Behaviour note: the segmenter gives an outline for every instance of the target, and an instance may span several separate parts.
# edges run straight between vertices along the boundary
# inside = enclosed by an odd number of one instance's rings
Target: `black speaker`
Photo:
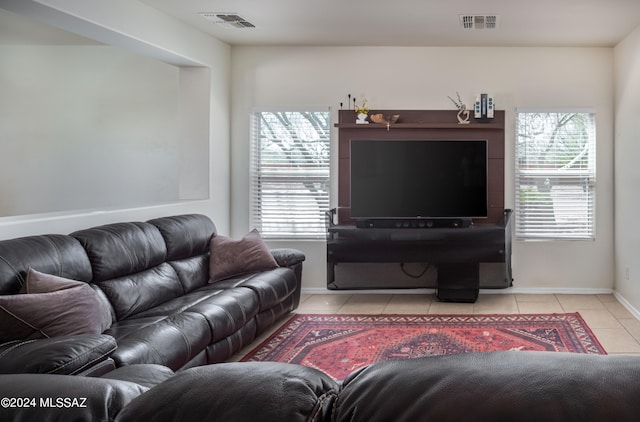
[[[439,263],[437,266],[437,278],[436,297],[438,301],[445,302],[463,302],[472,303],[477,300],[479,292],[479,264],[475,263]]]
[[[421,228],[469,228],[472,224],[472,220],[469,218],[415,218],[411,219],[360,219],[356,221],[356,227],[361,228],[390,228],[397,229],[408,228],[412,229]]]

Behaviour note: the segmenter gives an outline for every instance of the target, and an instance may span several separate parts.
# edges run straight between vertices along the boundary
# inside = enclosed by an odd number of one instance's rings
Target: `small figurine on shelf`
[[[454,103],[458,110],[457,117],[459,124],[468,124],[470,123],[469,119],[470,113],[466,106],[462,101],[458,92],[456,92],[458,101],[455,100],[449,96],[448,98]]]
[[[357,118],[356,123],[359,124],[366,124],[370,123],[365,119],[369,116],[368,115],[369,110],[366,104],[368,100],[364,99],[360,104],[361,105],[357,105],[355,97],[354,96],[353,102],[354,100],[354,109],[357,115]]]

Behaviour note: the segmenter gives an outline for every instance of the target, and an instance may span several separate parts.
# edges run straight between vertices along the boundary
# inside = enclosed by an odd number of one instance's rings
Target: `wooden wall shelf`
[[[478,130],[480,125],[483,130],[504,130],[504,125],[497,123],[478,123],[474,124],[442,123],[396,123],[389,125],[389,129],[445,129],[468,130]],[[345,129],[386,130],[388,125],[376,123],[363,124],[349,123],[335,123],[334,127]]]
[[[472,129],[495,130],[504,129],[504,110],[496,110],[494,118],[483,120],[471,117],[469,124],[459,124],[457,118],[457,110],[370,110],[369,116],[376,114],[381,114],[385,116],[399,115],[399,120],[395,123],[390,125],[390,128],[421,129],[419,128],[434,129],[455,129],[468,130]],[[334,126],[338,128],[351,129],[358,128],[381,129],[386,129],[388,125],[379,123],[359,124],[355,123],[357,116],[353,110],[339,110],[339,121]]]

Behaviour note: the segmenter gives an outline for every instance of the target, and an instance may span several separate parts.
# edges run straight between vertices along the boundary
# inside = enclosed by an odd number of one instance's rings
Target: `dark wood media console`
[[[511,286],[511,210],[505,210],[502,221],[497,224],[478,225],[466,228],[455,227],[419,228],[358,228],[353,225],[329,225],[328,230],[327,253],[327,288],[333,290],[339,290],[340,286],[335,281],[335,266],[346,262],[377,263],[407,263],[414,262],[427,263],[437,267],[437,299],[441,301],[473,302],[477,299],[479,290],[479,264],[490,262],[503,264],[504,272],[502,282],[505,288]]]
[[[437,268],[436,287],[438,300],[472,302],[478,297],[481,274],[480,268],[489,265],[499,269],[493,273],[490,288],[505,288],[511,286],[511,210],[505,210],[504,195],[504,145],[505,111],[496,109],[494,118],[483,121],[472,118],[469,124],[458,124],[455,110],[372,110],[369,114],[401,115],[395,124],[355,124],[356,116],[354,110],[339,110],[339,122],[335,125],[339,133],[339,148],[337,225],[328,224],[327,257],[327,287],[332,290],[349,289],[336,280],[335,266],[341,263],[424,263]],[[439,140],[486,140],[488,144],[488,213],[487,218],[473,219],[472,226],[444,227],[440,224],[433,224],[430,228],[409,224],[399,228],[357,228],[355,220],[351,216],[350,144],[352,140]],[[384,287],[376,286],[372,288],[393,288],[393,284]],[[365,284],[358,288],[367,288]]]

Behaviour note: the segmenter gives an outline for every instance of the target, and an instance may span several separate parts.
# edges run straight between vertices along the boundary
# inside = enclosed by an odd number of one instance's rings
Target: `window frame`
[[[326,238],[326,213],[330,207],[331,129],[332,119],[330,107],[316,107],[253,108],[250,117],[250,158],[249,221],[250,227],[258,229],[264,239],[283,240],[317,240]],[[289,163],[289,170],[275,171],[273,167],[265,170],[265,166],[261,163],[264,157],[264,150],[260,148],[266,138],[262,132],[260,116],[265,113],[325,113],[327,125],[322,127],[323,132],[316,141],[317,147],[322,150],[316,163],[293,161]],[[301,195],[299,190],[284,191],[276,194],[272,193],[270,197],[287,195],[291,206],[300,206],[298,218],[282,218],[278,215],[277,220],[265,221],[265,215],[272,211],[277,212],[284,209],[281,204],[268,208],[264,206],[265,193],[263,188],[265,183],[270,184],[273,189],[278,185],[285,190],[285,184],[290,183],[301,176],[319,190],[315,194]],[[318,212],[301,203],[300,201],[315,201],[318,208]],[[292,149],[299,142],[306,141],[293,136],[291,143]],[[280,231],[274,229],[273,225],[288,226],[290,230]],[[308,223],[308,231],[298,229]],[[302,164],[302,168],[296,167],[296,163]]]
[[[515,239],[522,240],[595,240],[596,226],[596,187],[597,175],[596,171],[597,145],[597,115],[595,110],[590,108],[578,108],[556,109],[545,108],[543,109],[517,109],[515,121],[515,146],[514,150],[515,168],[514,182],[515,186]],[[547,170],[535,166],[528,170],[522,170],[521,162],[522,154],[520,148],[524,147],[524,142],[521,138],[521,114],[586,114],[589,121],[587,131],[584,148],[587,154],[583,157],[577,154],[576,159],[582,159],[587,165],[576,170],[551,168]],[[585,214],[584,221],[577,218],[578,223],[548,224],[545,220],[544,211],[529,213],[524,209],[522,187],[526,186],[522,180],[526,178],[532,180],[544,178],[544,183],[549,184],[551,179],[568,187],[574,186],[573,192],[567,191],[561,195],[557,193],[553,195],[550,190],[560,185],[554,184],[549,191],[549,195],[554,196],[552,208],[553,216],[557,215],[557,210],[564,211],[566,215],[570,215],[567,209],[576,214]],[[538,225],[538,232],[534,229],[535,223],[522,220],[527,217],[541,218],[542,223]],[[564,202],[570,195],[574,195],[582,188],[584,199],[571,200]],[[582,201],[586,202],[585,207],[573,209]],[[552,165],[560,164],[560,159],[550,160]],[[541,195],[537,190],[529,195]],[[533,198],[534,210],[536,205]]]

